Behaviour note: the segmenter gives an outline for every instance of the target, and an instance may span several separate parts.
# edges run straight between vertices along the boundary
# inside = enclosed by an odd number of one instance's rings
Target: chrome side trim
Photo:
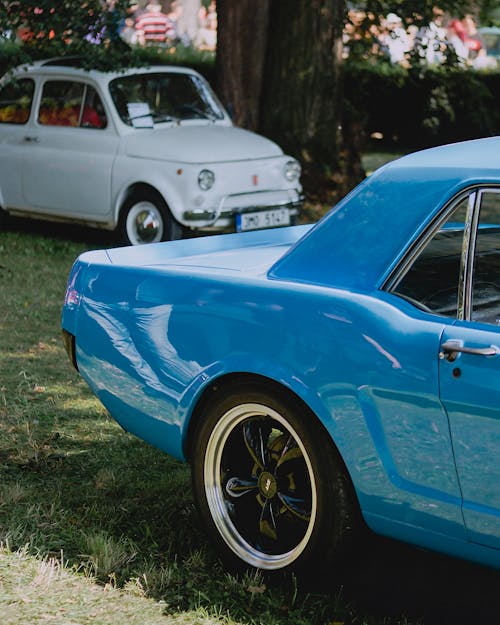
[[[472,287],[473,267],[476,237],[474,235],[477,229],[479,210],[479,204],[480,194],[476,189],[469,197],[463,238],[458,290],[457,317],[460,320],[470,319],[472,304]]]
[[[297,215],[303,207],[304,196],[298,196],[297,200],[290,201],[288,200],[271,204],[258,204],[258,203],[243,207],[237,207],[226,210],[222,210],[222,205],[226,198],[223,198],[216,210],[198,209],[185,210],[183,214],[183,219],[190,221],[206,220],[211,222],[211,225],[220,218],[229,218],[233,217],[237,214],[241,214],[249,212],[257,212],[281,208],[288,208],[292,215]],[[233,198],[238,196],[230,196]]]

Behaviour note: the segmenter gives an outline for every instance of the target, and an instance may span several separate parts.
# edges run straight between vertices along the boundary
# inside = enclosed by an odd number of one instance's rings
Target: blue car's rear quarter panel
[[[183,443],[193,406],[207,384],[221,376],[241,371],[269,377],[294,391],[316,413],[338,447],[352,477],[364,512],[383,518],[393,518],[408,524],[432,526],[435,530],[461,537],[463,530],[447,422],[437,398],[437,371],[427,364],[437,356],[439,331],[422,319],[412,318],[380,299],[317,286],[297,285],[268,279],[258,272],[183,266],[180,258],[178,266],[133,268],[99,264],[86,267],[87,292],[81,297],[77,331],[77,359],[82,375],[113,416],[124,428],[176,457],[183,458]],[[418,333],[419,350],[408,350],[409,331]]]
[[[397,538],[500,566],[499,552],[466,542],[448,421],[438,396],[438,357],[443,318],[419,311],[396,296],[378,291],[413,241],[457,193],[480,184],[500,185],[497,161],[500,139],[486,141],[483,152],[474,141],[463,148],[452,146],[404,158],[364,183],[298,242],[307,228],[214,237],[84,255],[72,271],[62,325],[75,336],[79,370],[109,411],[125,428],[176,457],[183,458],[187,426],[197,400],[210,383],[227,374],[242,372],[268,377],[290,389],[308,405],[334,441],[351,476],[366,520],[373,529]],[[440,155],[449,153],[443,168]]]

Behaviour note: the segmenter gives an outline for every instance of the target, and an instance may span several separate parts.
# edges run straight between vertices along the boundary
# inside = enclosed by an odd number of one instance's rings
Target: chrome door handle
[[[449,340],[441,345],[441,350],[439,354],[439,358],[448,360],[450,362],[456,360],[458,353],[462,353],[481,356],[490,357],[500,354],[500,350],[495,344],[488,347],[478,348],[464,347],[460,341],[454,340]]]
[[[39,138],[35,136],[24,136],[23,139],[24,142],[31,143],[37,143],[39,142]]]

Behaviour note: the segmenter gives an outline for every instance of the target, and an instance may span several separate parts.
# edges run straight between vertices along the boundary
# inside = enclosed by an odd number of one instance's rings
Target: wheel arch
[[[239,372],[225,373],[211,380],[202,391],[197,400],[187,427],[183,443],[185,457],[189,463],[191,459],[195,432],[199,423],[203,416],[204,408],[218,395],[233,387],[239,383],[252,384],[256,390],[265,390],[285,395],[290,400],[296,403],[308,413],[325,436],[325,440],[329,440],[332,448],[340,461],[351,484],[352,490],[356,492],[350,471],[337,444],[323,422],[303,397],[287,385],[272,378],[257,373]],[[360,502],[356,494],[356,501]]]
[[[157,195],[166,206],[170,217],[182,227],[183,223],[177,217],[175,208],[183,203],[177,198],[175,193],[168,193],[168,189],[160,189],[160,186],[150,182],[140,181],[130,183],[120,191],[116,198],[114,207],[115,215],[115,224],[118,225],[123,208],[128,200],[134,193],[144,191]]]
[[[155,185],[145,182],[139,182],[139,181],[130,184],[120,192],[117,198],[115,206],[115,220],[117,225],[119,223],[122,211],[126,203],[131,196],[142,191],[152,193],[156,195],[164,202],[171,217],[175,220],[175,216],[172,211],[168,199]]]

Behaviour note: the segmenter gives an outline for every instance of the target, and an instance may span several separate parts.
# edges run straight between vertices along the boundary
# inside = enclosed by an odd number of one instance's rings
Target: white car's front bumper
[[[303,204],[303,196],[295,188],[290,190],[264,191],[227,195],[221,198],[217,206],[210,209],[205,208],[185,210],[182,218],[194,229],[220,230],[233,227],[237,229],[235,216],[250,213],[287,210],[290,218],[298,216]],[[272,223],[261,227],[270,227],[282,225],[279,223]]]

